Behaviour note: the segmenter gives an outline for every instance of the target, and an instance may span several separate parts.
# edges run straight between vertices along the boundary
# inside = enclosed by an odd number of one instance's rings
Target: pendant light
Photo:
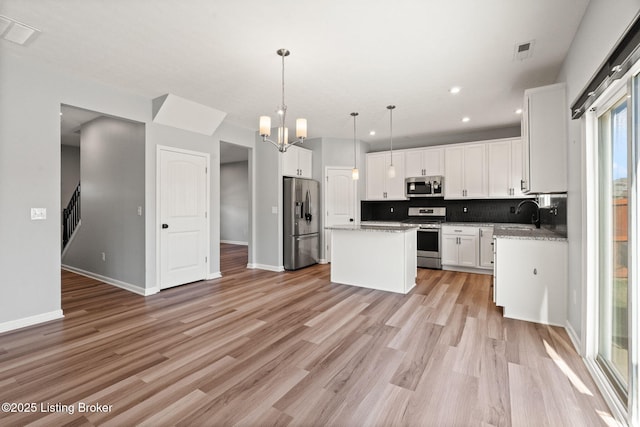
[[[353,112],[350,114],[353,118],[354,134],[353,144],[354,150],[354,166],[352,170],[352,179],[354,180],[358,180],[359,178],[359,171],[357,167],[357,151],[356,146],[357,148],[356,139],[356,117],[360,114],[357,112]]]
[[[264,142],[270,142],[281,152],[285,152],[289,147],[298,143],[303,143],[307,136],[307,121],[303,118],[296,119],[296,136],[297,140],[292,142],[288,142],[288,130],[285,124],[287,107],[285,103],[284,76],[284,61],[285,57],[290,55],[290,51],[286,49],[280,49],[276,52],[282,59],[282,82],[281,86],[282,92],[282,102],[277,109],[277,115],[279,116],[278,137],[277,141],[273,141],[267,138],[271,132],[271,117],[267,116],[260,116],[259,121],[259,130]]]
[[[392,113],[395,108],[395,105],[389,105],[386,107],[390,113],[390,164],[387,173],[389,178],[394,178],[396,174],[395,168],[393,162],[393,126]]]

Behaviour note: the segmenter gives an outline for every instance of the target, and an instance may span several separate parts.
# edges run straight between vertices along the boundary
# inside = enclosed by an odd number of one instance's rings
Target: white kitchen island
[[[417,268],[417,231],[418,227],[405,225],[399,226],[338,225],[326,227],[331,232],[332,249],[331,264],[331,282],[405,294],[409,292],[416,284]]]

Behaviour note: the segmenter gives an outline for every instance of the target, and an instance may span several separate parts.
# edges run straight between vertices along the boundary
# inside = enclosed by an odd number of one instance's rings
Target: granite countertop
[[[361,231],[370,232],[392,232],[401,233],[412,230],[417,230],[419,227],[416,225],[401,224],[395,225],[382,225],[362,224],[358,225],[354,224],[347,224],[343,225],[338,225],[328,226],[324,229],[331,230]]]
[[[493,238],[500,238],[516,239],[527,240],[548,240],[567,241],[567,237],[557,233],[552,230],[544,228],[537,229],[533,226],[527,225],[519,225],[515,224],[509,225],[500,225],[498,224],[494,226]]]
[[[514,239],[531,240],[548,240],[567,241],[567,236],[545,228],[536,229],[533,224],[503,223],[477,222],[443,222],[442,226],[453,226],[494,227],[493,237]],[[362,221],[361,226],[367,231],[393,231],[397,232],[402,231],[402,227],[416,228],[413,226],[409,226],[408,224],[396,221]],[[354,229],[352,225],[347,225],[345,229]],[[332,229],[328,226],[327,229]]]

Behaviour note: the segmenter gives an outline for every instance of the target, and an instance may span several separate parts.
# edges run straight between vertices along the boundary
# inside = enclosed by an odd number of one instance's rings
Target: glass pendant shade
[[[397,175],[396,174],[395,168],[393,164],[390,164],[387,173],[389,178],[393,178]]]

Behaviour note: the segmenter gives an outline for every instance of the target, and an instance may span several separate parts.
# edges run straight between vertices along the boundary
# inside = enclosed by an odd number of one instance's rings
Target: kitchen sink
[[[520,225],[512,225],[514,226],[508,225],[502,225],[498,227],[501,228],[505,230],[520,231],[533,231],[536,229],[532,226]]]

